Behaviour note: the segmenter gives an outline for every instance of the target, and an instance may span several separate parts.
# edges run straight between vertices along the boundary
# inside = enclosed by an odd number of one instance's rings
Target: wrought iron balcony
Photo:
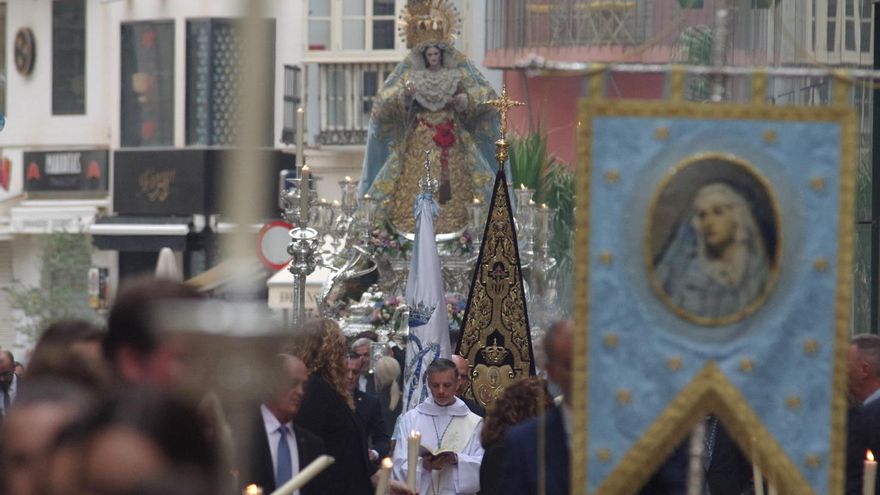
[[[667,62],[672,60],[695,63],[709,62],[682,58],[682,38],[695,28],[710,35],[706,40],[711,44],[711,34],[715,29],[717,11],[723,3],[713,0],[487,0],[487,45],[486,65],[492,67],[510,67],[518,60],[532,56],[561,61],[636,62]],[[733,0],[732,4],[729,43],[729,63],[760,63],[768,51],[768,29],[771,24],[772,9],[763,8],[754,0]]]

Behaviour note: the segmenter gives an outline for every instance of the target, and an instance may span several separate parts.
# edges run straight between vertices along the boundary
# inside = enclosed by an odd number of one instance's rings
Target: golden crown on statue
[[[456,7],[447,0],[409,0],[399,17],[398,28],[401,39],[405,41],[408,49],[427,43],[443,43],[451,45],[458,35],[461,23],[461,19]]]
[[[493,339],[493,345],[482,348],[480,352],[481,352],[487,364],[493,366],[498,366],[502,364],[509,351],[505,347],[497,345],[497,339]]]

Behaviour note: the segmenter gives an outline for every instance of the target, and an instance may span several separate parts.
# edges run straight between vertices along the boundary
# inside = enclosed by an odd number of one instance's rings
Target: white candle
[[[332,456],[322,455],[313,461],[304,469],[299,472],[296,476],[274,491],[271,495],[290,495],[307,484],[312,479],[322,471],[332,464],[335,460]]]
[[[388,489],[390,474],[392,466],[392,462],[390,458],[387,457],[383,459],[381,464],[378,481],[376,488],[375,495],[384,495]]]
[[[753,480],[755,492],[755,495],[764,495],[764,491],[763,480],[762,472],[759,466],[755,463],[753,463]]]
[[[874,458],[872,451],[868,450],[866,454],[866,458],[864,462],[863,491],[863,495],[875,495],[875,485],[877,473],[877,463]]]
[[[768,489],[768,495],[777,495],[778,493],[775,484],[770,483]]]
[[[309,215],[310,185],[309,180],[310,170],[307,165],[303,165],[301,170],[300,195],[300,214],[302,226],[303,227],[307,226]]]
[[[296,111],[296,153],[298,156],[298,161],[301,165],[305,163],[304,156],[304,109],[300,106]]]
[[[416,475],[418,470],[417,465],[418,456],[420,444],[420,432],[413,430],[408,438],[408,454],[407,485],[410,490],[415,491],[417,490],[416,481]]]

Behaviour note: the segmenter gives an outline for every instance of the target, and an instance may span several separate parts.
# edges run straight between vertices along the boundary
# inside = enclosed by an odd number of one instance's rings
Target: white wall
[[[86,43],[86,115],[66,116],[53,116],[51,107],[52,93],[52,4],[51,0],[7,1],[7,37],[6,41],[7,75],[7,126],[0,134],[0,147],[35,149],[43,147],[63,148],[68,147],[94,147],[107,146],[109,130],[107,116],[107,74],[104,62],[103,51],[107,43],[102,17],[103,10],[98,0],[89,0],[86,21],[88,36]],[[16,71],[13,60],[15,32],[24,27],[31,27],[35,38],[36,54],[34,67],[30,75],[24,76]]]

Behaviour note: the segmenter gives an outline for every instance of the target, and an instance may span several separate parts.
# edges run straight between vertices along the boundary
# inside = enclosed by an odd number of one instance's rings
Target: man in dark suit
[[[880,449],[880,336],[872,334],[860,334],[851,339],[847,355],[848,394],[851,408],[848,413],[847,430],[846,495],[861,494],[866,453],[869,448],[877,459]]]
[[[390,448],[390,438],[383,417],[379,400],[375,397],[358,390],[357,386],[361,360],[359,356],[353,352],[349,354],[348,365],[348,385],[353,394],[356,415],[360,421],[367,437],[368,455],[369,460],[378,468],[378,464],[382,458],[388,456]]]
[[[507,495],[538,495],[539,470],[537,448],[538,429],[542,424],[545,432],[545,447],[544,462],[546,495],[567,495],[570,491],[570,446],[572,414],[571,409],[571,372],[573,341],[573,321],[563,320],[552,325],[545,335],[543,345],[546,355],[546,371],[549,379],[563,391],[562,403],[550,409],[543,417],[533,418],[511,428],[505,436],[506,457],[504,461],[503,475],[498,492]],[[684,495],[686,486],[687,448],[686,442],[676,448],[641,490],[639,495]]]
[[[298,412],[304,396],[304,386],[309,376],[305,365],[299,358],[286,354],[280,354],[273,357],[273,390],[261,405],[254,426],[251,446],[253,454],[249,460],[249,469],[242,478],[243,485],[253,483],[263,488],[263,493],[270,493],[294,476],[325,451],[323,441],[311,432],[294,424],[294,419]],[[322,475],[319,475],[300,491],[300,495],[319,495],[326,492]]]
[[[373,342],[370,338],[362,337],[356,340],[351,344],[350,351],[350,356],[356,356],[359,360],[359,374],[357,382],[357,389],[367,394],[375,396],[377,393],[373,374],[370,369],[371,361],[371,346]]]
[[[458,371],[458,375],[459,381],[456,396],[460,398],[467,406],[471,411],[481,417],[485,417],[486,411],[480,404],[475,401],[465,397],[464,394],[470,384],[470,372],[468,359],[456,354],[452,354],[451,359],[455,364]]]
[[[549,379],[558,385],[563,392],[563,402],[560,406],[551,408],[543,417],[533,418],[511,428],[507,433],[505,439],[507,454],[504,463],[503,475],[498,492],[508,495],[534,495],[538,493],[539,467],[537,447],[538,428],[543,424],[546,438],[544,460],[546,495],[564,495],[569,493],[570,478],[569,429],[571,414],[570,404],[571,396],[571,349],[573,345],[573,324],[569,319],[553,324],[544,337],[544,348],[547,355],[546,371]]]

